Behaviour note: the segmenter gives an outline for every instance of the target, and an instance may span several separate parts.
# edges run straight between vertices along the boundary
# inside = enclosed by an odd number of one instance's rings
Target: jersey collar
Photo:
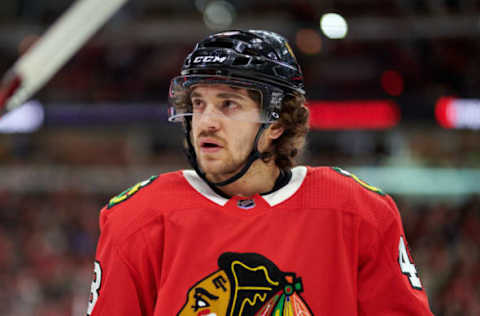
[[[288,184],[271,193],[261,196],[271,207],[278,205],[289,198],[299,189],[305,178],[307,172],[307,168],[303,166],[298,166],[291,169],[292,173],[292,176]],[[204,180],[193,170],[183,170],[182,172],[184,177],[191,186],[198,192],[205,197],[218,205],[223,206],[230,200],[221,196],[212,190]]]

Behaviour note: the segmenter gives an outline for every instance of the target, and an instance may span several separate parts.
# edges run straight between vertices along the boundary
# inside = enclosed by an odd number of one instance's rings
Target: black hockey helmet
[[[275,33],[262,30],[233,30],[213,34],[198,43],[184,61],[180,75],[172,79],[169,94],[169,122],[184,122],[188,150],[187,155],[190,162],[200,176],[212,185],[221,186],[231,183],[243,176],[254,161],[262,156],[257,149],[258,141],[265,128],[280,117],[282,101],[286,95],[298,94],[304,95],[303,75],[292,49],[285,38]],[[198,165],[195,152],[190,137],[192,109],[188,102],[188,97],[191,87],[200,84],[225,84],[255,90],[261,94],[261,125],[258,131],[253,148],[244,167],[239,173],[220,183],[212,183],[208,181]]]
[[[219,83],[236,85],[257,90],[262,94],[262,109],[264,113],[264,122],[271,122],[278,119],[282,100],[285,95],[295,93],[305,95],[302,71],[290,46],[285,38],[275,33],[261,30],[232,30],[218,33],[211,35],[199,42],[185,60],[181,71],[181,75],[174,78],[171,83],[169,97],[170,104],[169,121],[175,121],[186,115],[191,115],[190,110],[177,106],[184,102],[185,90],[196,84],[205,83]]]

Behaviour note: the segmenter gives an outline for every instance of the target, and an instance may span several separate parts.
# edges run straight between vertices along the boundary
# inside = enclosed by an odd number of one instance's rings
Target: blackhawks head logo
[[[219,270],[207,276],[192,286],[187,295],[187,301],[176,316],[309,316],[313,315],[309,308],[300,295],[303,290],[301,278],[297,278],[294,273],[288,273],[280,271],[273,262],[258,254],[252,253],[223,253],[218,260]]]

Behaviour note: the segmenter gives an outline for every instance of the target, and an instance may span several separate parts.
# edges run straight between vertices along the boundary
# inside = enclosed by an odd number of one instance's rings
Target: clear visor
[[[182,122],[186,119],[194,117],[201,119],[224,119],[247,122],[260,123],[273,123],[278,117],[278,113],[265,113],[264,108],[264,103],[269,98],[268,94],[269,90],[256,82],[245,80],[240,81],[229,77],[206,75],[193,75],[191,76],[181,76],[174,78],[171,82],[169,93],[169,105],[168,120],[171,122]],[[219,93],[217,97],[213,101],[207,100],[200,95],[195,95],[195,88],[204,85],[214,85],[226,85],[232,88],[232,93]],[[259,104],[255,107],[251,107],[252,100]],[[237,91],[237,89],[246,89],[242,91]]]

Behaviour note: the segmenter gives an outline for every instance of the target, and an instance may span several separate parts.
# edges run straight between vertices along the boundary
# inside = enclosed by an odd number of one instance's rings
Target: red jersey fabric
[[[234,197],[226,199],[216,194],[193,171],[187,170],[164,174],[139,184],[111,201],[100,213],[101,234],[98,242],[92,288],[87,315],[145,316],[190,315],[242,316],[271,315],[349,315],[431,315],[426,295],[420,283],[408,250],[399,212],[391,198],[343,170],[326,167],[299,167],[292,168],[292,178],[286,186],[266,196],[256,195],[250,198]]]

